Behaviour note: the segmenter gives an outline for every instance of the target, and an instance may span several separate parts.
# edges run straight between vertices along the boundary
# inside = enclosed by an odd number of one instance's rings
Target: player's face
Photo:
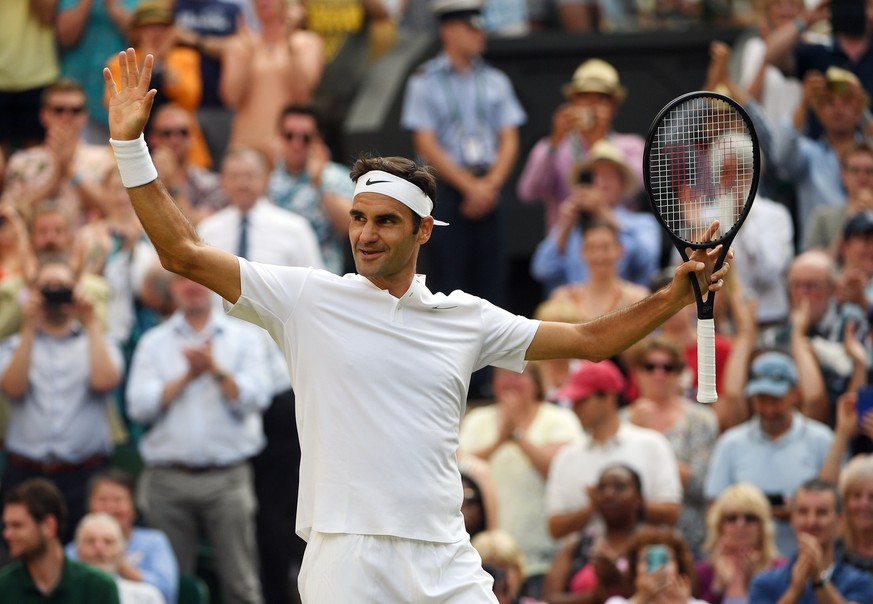
[[[39,524],[29,513],[25,505],[12,503],[5,506],[3,513],[4,528],[3,535],[8,545],[10,555],[15,558],[20,558],[27,560],[35,558],[41,555],[46,551],[51,532],[48,519]]]
[[[124,487],[116,483],[103,480],[96,485],[89,500],[89,511],[95,513],[103,512],[115,518],[125,533],[129,532],[133,526],[135,518],[135,508],[130,492]]]
[[[834,494],[829,491],[808,491],[801,488],[795,496],[792,504],[791,523],[795,533],[804,533],[812,535],[824,549],[836,540],[840,517],[836,510],[836,502]]]
[[[433,219],[423,218],[417,233],[413,233],[413,213],[407,206],[385,195],[374,193],[362,193],[354,196],[349,229],[349,236],[357,272],[382,288],[391,290],[397,287],[403,287],[401,295],[414,275],[419,246],[429,240]]]

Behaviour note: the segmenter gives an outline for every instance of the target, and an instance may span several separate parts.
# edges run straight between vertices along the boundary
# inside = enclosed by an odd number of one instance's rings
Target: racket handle
[[[716,386],[715,339],[715,327],[713,318],[707,319],[698,319],[697,326],[698,360],[698,367],[697,372],[698,386],[697,401],[703,403],[712,403],[718,400]]]

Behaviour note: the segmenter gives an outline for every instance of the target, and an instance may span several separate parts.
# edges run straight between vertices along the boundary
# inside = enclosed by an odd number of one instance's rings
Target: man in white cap
[[[431,216],[436,188],[433,172],[405,158],[359,158],[350,175],[356,184],[348,231],[357,271],[341,277],[319,269],[259,264],[203,244],[159,181],[141,134],[155,94],[149,87],[153,58],[147,56],[140,73],[132,48],[120,55],[123,76],[119,89],[106,71],[112,145],[130,198],[165,267],[209,287],[224,298],[230,313],[266,328],[284,351],[297,396],[297,421],[302,450],[297,531],[308,543],[299,582],[303,602],[376,602],[457,603],[495,602],[491,582],[466,534],[461,513],[462,489],[455,454],[471,371],[491,364],[521,371],[528,360],[577,357],[607,358],[630,345],[695,299],[688,277],[693,272],[703,288],[720,291],[727,268],[712,273],[716,253],[697,252],[676,270],[673,283],[634,306],[584,325],[538,322],[510,314],[487,301],[462,292],[432,293],[415,270],[419,251],[441,223]]]
[[[587,157],[596,142],[606,139],[623,154],[625,163],[633,169],[636,176],[635,191],[642,190],[642,160],[645,141],[639,134],[619,134],[614,131],[613,122],[627,91],[620,81],[618,72],[612,65],[600,59],[588,59],[577,68],[570,82],[564,85],[563,93],[567,101],[556,109],[552,118],[552,129],[549,135],[539,140],[530,152],[517,186],[518,197],[524,202],[541,202],[545,204],[547,231],[558,221],[560,204],[570,195],[572,167]]]

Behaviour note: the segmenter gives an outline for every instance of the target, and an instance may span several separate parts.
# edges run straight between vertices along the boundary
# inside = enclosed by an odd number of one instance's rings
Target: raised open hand
[[[131,48],[119,53],[120,77],[120,89],[114,80],[109,69],[104,67],[103,74],[109,103],[108,107],[110,136],[116,140],[132,140],[138,138],[144,130],[157,90],[149,88],[154,60],[152,54],[146,55],[141,71],[137,63],[135,50]]]

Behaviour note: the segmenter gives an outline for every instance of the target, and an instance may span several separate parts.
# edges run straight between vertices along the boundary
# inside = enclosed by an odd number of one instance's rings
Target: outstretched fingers
[[[139,76],[136,58],[136,54],[134,48],[127,48],[124,59],[121,64],[121,74],[127,74],[127,85],[132,88],[139,86]]]
[[[111,72],[108,67],[103,69],[103,74],[105,89],[109,99],[113,99],[118,93],[118,88],[112,76]]]

